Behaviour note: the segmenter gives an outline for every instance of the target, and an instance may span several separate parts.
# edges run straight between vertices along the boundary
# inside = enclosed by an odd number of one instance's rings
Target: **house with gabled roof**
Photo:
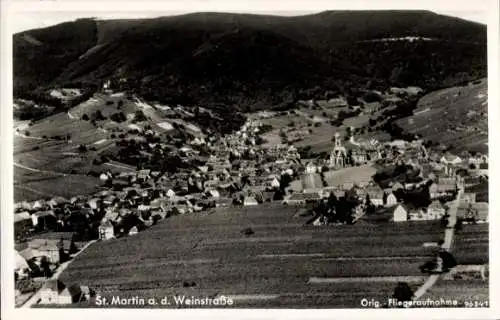
[[[427,216],[428,220],[436,220],[440,219],[445,215],[446,211],[446,210],[439,200],[435,200],[428,206],[427,211]]]
[[[433,183],[429,186],[429,190],[430,198],[433,199],[439,198],[439,197],[451,194],[457,190],[457,186],[456,183],[450,184],[445,184]]]
[[[403,204],[399,204],[393,208],[392,211],[392,221],[397,222],[401,222],[408,221],[408,208]]]
[[[475,203],[463,204],[459,204],[457,212],[457,217],[462,219],[467,222],[485,223],[489,221],[488,214],[489,216],[489,204],[486,202],[477,202]]]
[[[476,202],[476,195],[478,195],[474,192],[466,192],[464,193],[463,193],[461,198],[460,199],[460,204],[467,205],[465,204],[474,203]]]
[[[44,229],[50,228],[52,226],[56,224],[56,217],[54,211],[50,210],[46,210],[48,211],[39,211],[32,214],[31,217],[33,226],[39,226],[39,228]]]
[[[400,190],[404,190],[404,186],[399,182],[395,182],[392,186],[392,190],[395,191]]]
[[[249,195],[244,197],[243,204],[245,206],[249,206],[258,205],[258,203],[255,197],[256,196],[254,196]]]
[[[51,305],[58,304],[70,304],[75,303],[81,301],[83,297],[81,288],[77,285],[73,284],[67,287],[64,283],[57,279],[49,279],[43,285],[40,292],[41,304],[47,304]]]
[[[391,207],[397,205],[398,201],[397,197],[396,197],[392,191],[388,193],[386,193],[384,206],[389,207]]]
[[[462,163],[462,159],[458,156],[450,153],[447,153],[441,157],[440,162],[446,165],[457,165]]]
[[[370,200],[371,203],[376,206],[383,206],[384,204],[384,191],[378,186],[371,186],[364,189],[366,190],[366,194],[369,196]]]
[[[105,219],[99,226],[98,228],[99,238],[101,240],[107,240],[115,237],[114,232],[114,227],[110,220]]]
[[[321,200],[321,195],[318,193],[295,193],[283,199],[283,203],[288,204],[294,204],[301,205],[312,202],[316,202]]]

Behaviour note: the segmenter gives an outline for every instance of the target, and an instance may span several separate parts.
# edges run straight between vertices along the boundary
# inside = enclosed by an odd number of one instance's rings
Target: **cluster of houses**
[[[185,147],[180,156],[187,158],[197,157],[197,165],[171,173],[146,169],[113,173],[109,171],[101,173],[100,178],[106,187],[94,194],[66,199],[62,197],[16,204],[14,217],[19,261],[16,271],[22,278],[31,266],[41,267],[43,257],[53,264],[59,263],[62,252],[69,252],[73,233],[52,232],[68,228],[67,217],[77,215],[94,227],[94,237],[103,240],[124,236],[131,236],[171,215],[195,213],[216,207],[225,207],[237,205],[256,206],[265,202],[276,202],[288,205],[302,205],[323,201],[333,194],[339,199],[348,195],[358,198],[360,205],[353,210],[356,220],[364,216],[369,206],[390,214],[390,220],[397,222],[412,220],[437,220],[446,215],[447,203],[459,188],[466,189],[457,213],[466,221],[488,222],[488,203],[477,199],[475,192],[468,190],[484,182],[487,177],[488,158],[483,155],[471,156],[464,159],[456,155],[448,154],[428,153],[421,142],[394,141],[383,144],[375,142],[354,144],[352,138],[348,146],[343,145],[339,135],[335,135],[335,141],[331,155],[326,159],[301,159],[298,150],[292,145],[281,144],[265,149],[257,143],[262,124],[257,121],[248,121],[238,132],[221,137],[198,138],[190,142],[192,147]],[[388,187],[382,188],[369,177],[334,185],[324,183],[324,172],[368,163],[372,164],[376,161],[387,163],[403,163],[419,170],[420,181],[391,181]],[[56,301],[75,301],[87,295],[89,291],[83,288],[64,287],[59,281],[46,283],[43,300],[50,304]],[[430,203],[426,208],[402,201],[400,194],[428,187]],[[196,150],[200,146],[204,146],[210,155],[201,157]]]

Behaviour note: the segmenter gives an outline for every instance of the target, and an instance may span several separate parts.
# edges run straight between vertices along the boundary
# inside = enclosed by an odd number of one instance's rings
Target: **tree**
[[[274,193],[273,197],[273,201],[279,201],[284,199],[284,191],[283,191],[279,189],[277,189]]]
[[[328,207],[331,208],[335,208],[337,204],[338,200],[334,193],[332,192],[330,192],[327,202]]]
[[[78,148],[79,152],[87,152],[87,148],[86,146],[82,144],[82,146],[81,144]]]
[[[50,264],[46,256],[44,256],[41,258],[41,262],[40,266],[42,270],[44,277],[48,278],[52,276],[52,271],[50,268]]]
[[[81,120],[85,121],[89,121],[89,116],[86,114],[84,114],[81,119]]]
[[[395,288],[394,292],[392,297],[398,301],[403,301],[401,302],[407,301],[411,301],[414,295],[413,291],[406,282],[399,282]]]
[[[78,247],[77,249],[76,245],[74,241],[74,237],[73,239],[72,237],[69,249],[69,253],[70,255],[72,254],[76,254],[74,253],[78,252]]]
[[[139,122],[146,121],[147,119],[142,110],[137,110],[134,115],[133,123],[134,122]]]

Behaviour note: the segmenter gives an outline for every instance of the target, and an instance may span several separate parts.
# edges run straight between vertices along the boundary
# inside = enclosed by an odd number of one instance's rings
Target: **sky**
[[[171,11],[160,13],[154,11],[136,12],[131,12],[115,13],[75,11],[71,12],[16,12],[14,17],[10,23],[11,32],[15,33],[27,30],[46,27],[67,21],[71,21],[80,18],[93,17],[101,19],[134,18],[152,18],[161,16],[191,13],[188,11]],[[472,21],[486,24],[488,16],[486,11],[477,11],[469,10],[465,11],[433,10],[439,14],[453,16]],[[309,14],[319,12],[317,11],[244,11],[247,13],[262,13],[287,16]],[[244,12],[242,11],[227,11],[230,12]]]

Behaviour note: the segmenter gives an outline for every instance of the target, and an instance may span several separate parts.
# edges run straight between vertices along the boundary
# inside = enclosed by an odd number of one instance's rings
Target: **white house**
[[[408,219],[408,211],[406,207],[402,204],[400,204],[396,206],[393,212],[393,221],[396,222],[400,222],[407,221]]]
[[[428,206],[427,210],[427,214],[426,216],[427,220],[435,220],[440,219],[444,216],[446,211],[440,201],[436,200],[435,200]]]
[[[99,235],[99,239],[103,240],[107,240],[113,238],[114,238],[114,228],[112,224],[109,220],[106,219],[98,228]]]
[[[461,163],[462,163],[462,159],[459,157],[455,155],[451,154],[448,154],[441,157],[440,162],[446,165],[457,165]]]
[[[102,181],[106,181],[111,178],[111,174],[108,172],[104,173],[104,172],[100,174],[99,179]]]
[[[207,191],[209,197],[210,196],[212,198],[219,198],[220,196],[220,195],[219,191],[215,190],[216,189],[212,189]]]
[[[135,225],[134,227],[132,227],[129,231],[128,235],[130,236],[134,235],[138,233],[138,229]]]
[[[30,269],[30,268],[25,258],[16,250],[15,251],[15,272],[21,279],[26,277],[29,275]]]
[[[258,205],[258,203],[256,199],[254,199],[256,198],[252,196],[248,196],[244,198],[244,200],[243,205],[245,206]]]
[[[316,173],[317,171],[317,166],[315,166],[312,162],[308,162],[305,169],[305,173],[307,174],[312,173]]]
[[[138,211],[142,212],[149,211],[151,209],[150,205],[140,204],[137,208]]]
[[[386,197],[385,206],[390,207],[395,205],[399,202],[394,194],[395,193],[390,192]]]
[[[25,211],[17,213],[14,214],[14,223],[16,223],[27,220],[31,220],[31,216],[30,216],[29,212]]]
[[[40,292],[41,304],[58,304],[59,302],[59,293],[61,293],[64,289],[64,284],[60,281],[57,279],[50,279],[45,282]]]
[[[175,196],[175,192],[171,189],[170,189],[166,192],[166,196],[169,198],[173,198]]]
[[[98,209],[100,200],[99,198],[93,198],[89,200],[88,203],[91,209]]]
[[[280,181],[276,178],[275,178],[270,181],[270,185],[272,188],[276,188],[280,187]]]
[[[38,200],[33,203],[32,208],[34,210],[38,210],[43,209],[47,207],[47,204],[45,200]]]

